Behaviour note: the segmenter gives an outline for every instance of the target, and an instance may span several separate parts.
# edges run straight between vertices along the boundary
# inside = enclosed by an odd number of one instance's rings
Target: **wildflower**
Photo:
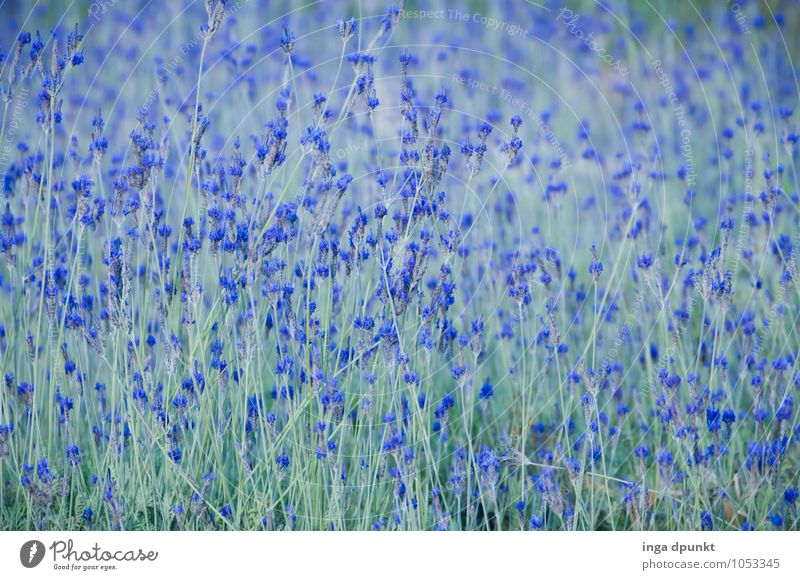
[[[81,459],[80,451],[77,445],[73,444],[69,444],[66,449],[66,457],[69,462],[73,467],[80,463]]]
[[[590,248],[591,256],[591,261],[589,267],[589,274],[591,275],[593,282],[596,283],[603,271],[603,265],[601,261],[599,261],[597,251],[597,246],[593,242]]]
[[[283,33],[280,39],[280,43],[281,47],[286,54],[290,55],[294,49],[295,43],[295,36],[289,31],[288,26],[283,26]]]
[[[638,257],[637,261],[637,265],[640,269],[647,270],[653,266],[654,260],[654,256],[650,253],[644,253]]]
[[[775,513],[769,513],[769,519],[772,525],[777,529],[783,529],[784,525],[784,521],[783,517],[779,514]]]
[[[506,155],[506,163],[510,166],[515,162],[518,153],[522,146],[522,141],[518,136],[519,127],[521,126],[522,120],[520,116],[515,115],[511,118],[512,132],[511,139],[502,145],[501,149]]]
[[[208,15],[208,22],[201,26],[201,31],[204,35],[206,42],[210,42],[216,35],[226,14],[225,0],[205,0],[205,8]]]
[[[37,474],[38,479],[44,484],[51,484],[54,480],[54,476],[49,467],[48,462],[46,458],[42,458],[37,464],[36,468]]]
[[[179,446],[175,446],[169,450],[167,456],[176,464],[180,464],[181,460],[183,456],[183,452]]]
[[[220,511],[220,515],[224,518],[227,519],[231,519],[233,515],[233,509],[231,505],[232,504],[226,503],[227,504],[223,505]]]
[[[700,516],[701,530],[704,531],[713,531],[713,519],[711,515],[707,511],[703,511]]]
[[[346,43],[354,35],[358,28],[355,19],[351,18],[348,20],[340,19],[337,24],[337,29],[342,41]]]
[[[715,432],[719,430],[721,426],[720,420],[721,416],[720,411],[709,406],[706,410],[707,427],[710,432]]]

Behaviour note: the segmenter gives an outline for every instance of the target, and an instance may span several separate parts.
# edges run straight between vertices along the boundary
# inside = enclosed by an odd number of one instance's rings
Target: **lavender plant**
[[[3,184],[0,231],[0,529],[289,530],[797,530],[800,431],[793,406],[798,393],[798,220],[796,34],[800,13],[793,2],[670,9],[673,18],[634,2],[623,14],[595,3],[397,4],[340,1],[302,7],[286,0],[93,3],[83,13],[50,6],[2,5],[0,156]]]

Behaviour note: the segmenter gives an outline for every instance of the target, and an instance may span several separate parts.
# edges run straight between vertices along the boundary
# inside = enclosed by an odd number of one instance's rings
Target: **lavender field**
[[[800,395],[800,317],[798,128],[800,5],[792,1],[685,2],[503,1],[407,2],[387,7],[383,0],[288,1],[228,0],[0,2],[0,175],[0,530],[798,530],[800,430],[793,403]]]

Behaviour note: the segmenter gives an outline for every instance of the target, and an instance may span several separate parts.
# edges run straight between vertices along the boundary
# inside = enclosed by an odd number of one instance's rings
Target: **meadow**
[[[688,3],[672,9],[669,2],[416,2],[389,6],[368,0],[311,2],[222,0],[0,4],[0,88],[3,98],[0,137],[0,530],[798,530],[800,434],[793,400],[800,395],[799,189],[796,115],[800,85],[795,68],[800,10],[795,2]]]

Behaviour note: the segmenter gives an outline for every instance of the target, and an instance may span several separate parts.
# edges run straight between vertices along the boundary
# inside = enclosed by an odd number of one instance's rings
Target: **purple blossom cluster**
[[[770,11],[745,1],[736,13],[717,3],[669,21],[643,9],[621,15],[602,3],[581,12],[552,3],[501,2],[482,12],[432,3],[431,11],[333,2],[300,11],[287,1],[192,0],[171,3],[124,2],[85,14],[55,13],[56,7],[2,7],[0,169],[3,173],[0,228],[0,529],[730,530],[797,529],[800,433],[793,400],[800,396],[798,255],[797,80],[793,64],[800,11],[789,1]]]

